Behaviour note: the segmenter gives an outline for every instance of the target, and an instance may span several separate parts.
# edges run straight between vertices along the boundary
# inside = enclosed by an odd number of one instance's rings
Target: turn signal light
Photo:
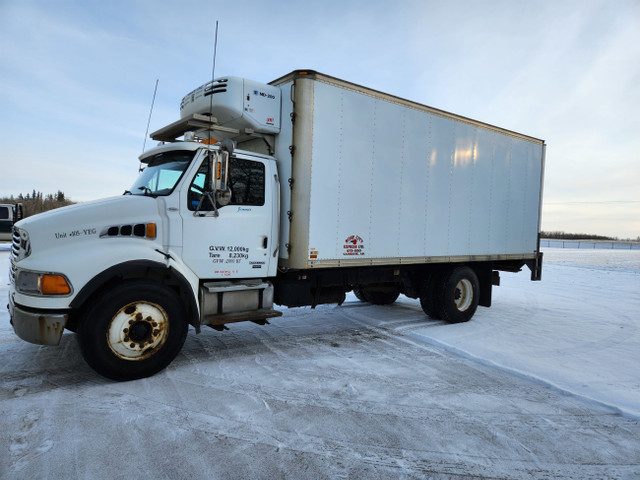
[[[146,237],[150,239],[155,239],[156,237],[156,224],[154,223],[147,223],[146,226]]]
[[[41,278],[40,285],[40,289],[43,295],[68,295],[71,291],[70,287],[66,280],[62,275],[50,274],[44,274]]]

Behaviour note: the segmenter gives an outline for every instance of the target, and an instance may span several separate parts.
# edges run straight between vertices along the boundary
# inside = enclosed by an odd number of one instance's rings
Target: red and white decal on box
[[[351,235],[345,239],[345,243],[343,247],[343,256],[357,256],[365,254],[364,250],[365,248],[363,239],[357,235]]]

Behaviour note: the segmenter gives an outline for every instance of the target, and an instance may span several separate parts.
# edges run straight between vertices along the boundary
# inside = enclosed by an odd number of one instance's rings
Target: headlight
[[[67,295],[71,293],[71,286],[65,276],[57,273],[47,273],[35,272],[23,270],[19,270],[16,276],[15,284],[17,292],[30,295]]]

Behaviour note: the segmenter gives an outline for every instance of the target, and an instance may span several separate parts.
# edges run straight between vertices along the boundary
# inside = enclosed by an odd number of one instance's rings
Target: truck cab
[[[120,379],[146,376],[172,359],[183,342],[187,326],[183,318],[199,331],[201,325],[220,326],[240,319],[260,322],[282,313],[273,309],[273,285],[264,279],[275,275],[277,267],[279,179],[273,157],[194,141],[186,141],[157,146],[140,156],[144,170],[123,196],[63,208],[25,219],[14,228],[9,307],[15,332],[24,340],[38,344],[57,345],[65,328],[78,333],[82,350],[91,366],[108,377]],[[164,350],[173,343],[173,352],[157,356],[154,350]],[[109,340],[105,346],[98,339],[105,337],[96,329],[104,329]],[[145,301],[126,301],[133,292]],[[88,314],[99,321],[82,322]]]

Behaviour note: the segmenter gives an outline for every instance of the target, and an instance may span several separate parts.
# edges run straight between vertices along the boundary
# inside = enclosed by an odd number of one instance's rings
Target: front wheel
[[[188,328],[183,303],[174,291],[163,285],[146,281],[128,281],[120,284],[96,300],[83,315],[78,331],[78,340],[82,354],[88,364],[101,375],[114,380],[131,380],[151,376],[169,365],[181,349],[185,341]]]

